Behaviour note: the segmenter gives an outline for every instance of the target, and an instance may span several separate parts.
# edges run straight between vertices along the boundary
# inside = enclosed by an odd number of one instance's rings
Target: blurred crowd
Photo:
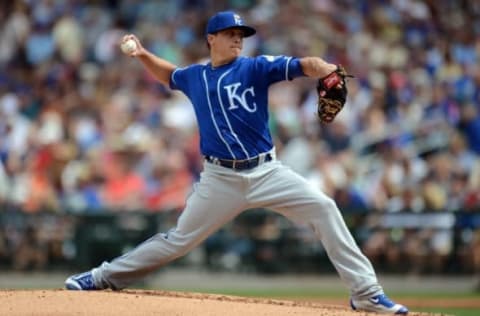
[[[128,32],[136,33],[148,49],[180,66],[204,61],[208,53],[204,38],[205,23],[212,12],[229,8],[239,12],[258,29],[258,36],[245,41],[244,54],[321,56],[330,62],[342,64],[357,78],[349,81],[349,98],[345,108],[334,124],[321,126],[315,117],[316,97],[313,80],[303,79],[274,85],[270,92],[271,124],[280,158],[336,200],[342,209],[370,209],[387,212],[474,209],[480,205],[480,68],[480,4],[476,1],[338,1],[320,0],[298,1],[144,1],[18,0],[3,2],[0,7],[0,172],[0,200],[3,204],[19,206],[29,213],[41,210],[88,212],[145,209],[149,210],[182,209],[184,199],[201,168],[202,158],[198,151],[198,138],[191,106],[185,97],[154,81],[134,59],[123,56],[118,48],[119,39]]]
[[[270,88],[271,125],[279,158],[336,200],[344,212],[366,211],[383,212],[471,211],[480,209],[480,1],[452,0],[305,0],[299,1],[275,0],[182,0],[174,1],[16,0],[0,2],[0,181],[0,202],[3,208],[18,207],[31,214],[43,210],[75,213],[142,210],[152,211],[181,210],[192,183],[198,178],[202,163],[194,114],[187,98],[154,81],[136,60],[120,54],[119,41],[124,34],[135,33],[149,50],[180,66],[206,61],[208,54],[203,32],[210,15],[219,10],[234,9],[257,28],[258,35],[244,41],[244,55],[319,56],[330,62],[344,65],[356,77],[348,82],[349,94],[346,106],[333,124],[320,125],[316,117],[315,80],[304,78],[276,84]]]

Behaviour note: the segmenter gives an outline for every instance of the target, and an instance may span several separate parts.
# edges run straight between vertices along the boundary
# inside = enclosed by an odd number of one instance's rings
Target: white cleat
[[[396,303],[392,301],[384,294],[380,294],[369,298],[361,299],[351,299],[350,304],[353,310],[373,312],[379,313],[399,315],[407,315],[408,311],[407,307]]]

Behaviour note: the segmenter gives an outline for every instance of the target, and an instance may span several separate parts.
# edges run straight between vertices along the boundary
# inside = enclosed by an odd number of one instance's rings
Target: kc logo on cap
[[[234,14],[234,20],[236,25],[243,25],[243,23],[242,19],[238,14]]]

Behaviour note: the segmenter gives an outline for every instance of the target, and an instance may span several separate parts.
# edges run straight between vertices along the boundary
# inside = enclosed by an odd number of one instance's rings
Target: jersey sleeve
[[[270,84],[281,81],[288,80],[292,80],[298,77],[305,76],[302,69],[299,58],[287,56],[278,56],[262,55],[257,57],[257,64],[260,70],[263,74],[263,78],[267,79]]]
[[[190,67],[186,67],[182,68],[179,67],[174,70],[171,75],[170,80],[170,88],[174,90],[179,90],[184,91],[186,87],[187,83],[188,71]]]

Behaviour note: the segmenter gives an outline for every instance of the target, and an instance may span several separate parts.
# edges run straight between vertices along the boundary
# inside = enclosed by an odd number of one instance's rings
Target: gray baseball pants
[[[251,208],[266,208],[282,214],[294,222],[306,224],[311,227],[323,245],[331,261],[354,298],[359,298],[378,294],[384,292],[378,282],[372,265],[359,249],[345,224],[340,212],[333,200],[315,188],[304,179],[282,163],[276,160],[263,164],[253,169],[240,172],[206,162],[199,181],[194,186],[193,191],[186,201],[186,207],[178,219],[177,226],[167,233],[158,233],[127,253],[109,262],[105,262],[93,270],[94,283],[100,288],[122,289],[137,281],[141,280],[151,272],[179,257],[183,256],[228,222],[245,210]]]

